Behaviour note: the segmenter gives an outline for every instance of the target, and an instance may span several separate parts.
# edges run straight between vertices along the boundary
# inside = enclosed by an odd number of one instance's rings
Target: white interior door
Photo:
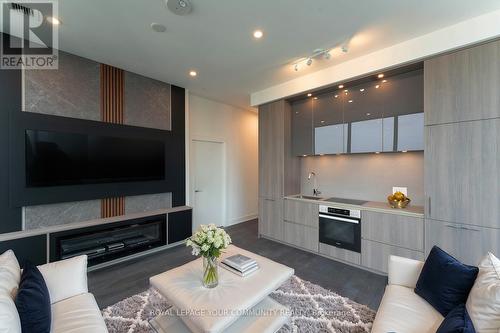
[[[192,166],[193,174],[193,230],[196,230],[200,224],[208,224],[212,223],[221,226],[225,226],[225,216],[224,212],[225,206],[224,200],[225,196],[224,161],[224,144],[220,142],[216,142],[197,140],[193,140],[192,150],[193,150],[193,162]]]

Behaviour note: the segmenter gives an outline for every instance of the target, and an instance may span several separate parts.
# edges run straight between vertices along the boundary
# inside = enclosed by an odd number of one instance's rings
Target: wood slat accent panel
[[[124,120],[124,75],[123,70],[107,65],[101,64],[100,71],[101,99],[101,120],[105,122],[120,124],[123,124]]]
[[[124,74],[123,70],[105,64],[101,64],[100,69],[100,97],[101,120],[104,122],[119,124],[124,124]],[[101,217],[104,218],[123,215],[125,214],[125,197],[116,197],[112,198],[106,198],[101,200]]]
[[[125,215],[125,197],[115,197],[113,198],[105,198],[101,200],[101,217],[104,218]]]

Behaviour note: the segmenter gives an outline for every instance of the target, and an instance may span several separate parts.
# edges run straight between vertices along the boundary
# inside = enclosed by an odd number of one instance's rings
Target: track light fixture
[[[333,49],[338,49],[339,47],[342,53],[348,53],[348,46],[349,40],[339,45],[326,49],[317,49],[313,51],[310,55],[300,59],[292,63],[294,71],[299,71],[302,63],[306,64],[308,66],[312,66],[313,60],[317,60],[322,59],[329,60],[333,58],[332,53]]]

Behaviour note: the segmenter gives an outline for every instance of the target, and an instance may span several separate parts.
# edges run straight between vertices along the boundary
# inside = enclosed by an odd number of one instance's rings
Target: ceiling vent
[[[168,9],[173,13],[177,15],[183,16],[189,14],[192,10],[192,6],[189,0],[164,0],[166,3]]]

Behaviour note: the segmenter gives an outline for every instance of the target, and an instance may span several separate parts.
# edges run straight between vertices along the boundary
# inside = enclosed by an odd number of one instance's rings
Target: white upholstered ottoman
[[[247,329],[259,327],[259,331],[266,332],[274,332],[288,320],[289,316],[288,310],[267,296],[294,275],[294,269],[232,245],[226,249],[222,258],[236,254],[243,254],[256,260],[260,267],[258,271],[246,277],[241,277],[219,267],[219,284],[216,288],[210,289],[202,287],[202,262],[201,257],[186,264],[150,278],[150,282],[173,306],[182,323],[172,316],[157,319],[156,325],[167,327],[173,332],[187,332],[186,328],[193,332],[213,333],[218,332],[230,332],[234,329],[239,332],[252,331]]]

